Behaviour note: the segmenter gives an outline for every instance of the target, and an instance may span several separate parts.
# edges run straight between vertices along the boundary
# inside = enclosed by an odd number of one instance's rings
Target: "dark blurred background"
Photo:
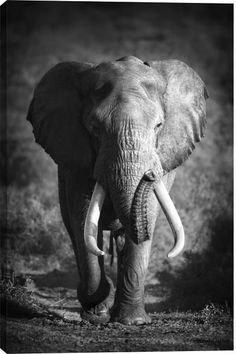
[[[164,216],[159,218],[146,284],[149,309],[156,309],[156,305],[181,309],[197,309],[209,303],[227,304],[232,307],[233,199],[233,123],[232,106],[233,84],[232,72],[233,68],[232,48],[233,36],[233,5],[197,4],[121,3],[43,2],[17,2],[11,1],[6,3],[7,39],[7,137],[7,215],[8,227],[2,229],[3,242],[7,249],[5,262],[15,269],[16,274],[31,274],[37,284],[52,287],[57,285],[76,287],[76,270],[71,244],[62,222],[58,204],[56,166],[41,148],[35,144],[31,127],[26,120],[26,114],[35,86],[45,72],[60,61],[95,62],[113,60],[126,55],[134,55],[145,61],[172,58],[184,61],[198,73],[206,84],[210,97],[207,103],[207,114],[208,126],[205,139],[201,142],[189,160],[179,170],[172,194],[186,231],[187,245],[183,255],[171,261],[165,257],[172,243],[171,232]],[[114,277],[115,265],[109,269],[107,258],[107,271]]]

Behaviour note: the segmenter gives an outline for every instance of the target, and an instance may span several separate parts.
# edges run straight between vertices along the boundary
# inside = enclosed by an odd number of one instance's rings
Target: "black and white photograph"
[[[1,350],[6,353],[134,352],[160,352],[233,350],[233,17],[234,3],[230,3],[69,1],[7,1],[1,5],[1,120],[0,151],[1,269],[0,273],[1,323]]]

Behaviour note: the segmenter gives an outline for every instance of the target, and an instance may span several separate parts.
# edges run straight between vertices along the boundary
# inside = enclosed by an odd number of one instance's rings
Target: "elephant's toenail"
[[[141,319],[139,319],[135,321],[136,326],[137,325],[141,325],[144,324],[144,321]]]
[[[106,313],[107,313],[107,308],[103,303],[101,306],[100,304],[97,308],[97,315],[102,315]]]

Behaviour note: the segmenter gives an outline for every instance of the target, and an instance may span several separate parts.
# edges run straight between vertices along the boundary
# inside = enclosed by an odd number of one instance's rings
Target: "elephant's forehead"
[[[136,58],[137,60],[114,61],[114,62],[103,63],[96,67],[94,72],[95,74],[97,84],[99,85],[103,83],[109,82],[115,87],[130,87],[134,85],[136,87],[144,82],[146,82],[153,85],[157,84],[157,77],[155,73],[151,68],[147,66],[141,61]]]
[[[122,115],[123,119],[133,119],[134,116],[136,120],[149,117],[144,123],[148,125],[153,119],[153,117],[162,117],[163,113],[162,106],[162,96],[165,84],[162,78],[158,81],[158,74],[150,67],[146,65],[141,61],[137,59],[138,60],[129,60],[104,63],[92,69],[93,78],[91,83],[91,93],[92,101],[96,103],[93,113],[100,121],[109,116],[111,112],[119,112],[119,114],[112,115],[117,119]],[[115,122],[113,119],[113,127],[115,126]]]

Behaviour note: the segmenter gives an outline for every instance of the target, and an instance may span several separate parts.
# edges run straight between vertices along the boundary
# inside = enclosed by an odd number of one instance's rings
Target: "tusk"
[[[88,250],[89,251],[95,255],[99,256],[103,256],[105,253],[97,247],[97,242],[98,224],[102,208],[106,193],[102,186],[98,183],[96,183],[92,196],[86,217],[85,221],[84,232],[84,238],[85,244]]]
[[[164,212],[173,232],[175,240],[175,244],[172,250],[168,253],[168,257],[171,258],[176,256],[181,252],[184,247],[185,242],[185,238],[184,229],[178,213],[176,209],[162,180],[160,180],[155,184],[154,191],[157,198]]]

